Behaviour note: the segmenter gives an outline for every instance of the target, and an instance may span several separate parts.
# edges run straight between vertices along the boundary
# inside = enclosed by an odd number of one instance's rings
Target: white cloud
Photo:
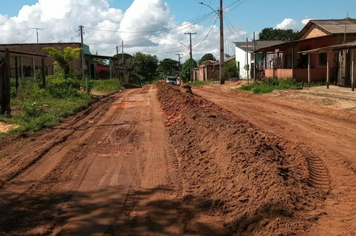
[[[308,23],[310,19],[304,19],[301,21],[300,22],[296,20],[289,18],[287,18],[282,21],[282,22],[277,24],[275,27],[275,28],[280,29],[291,29],[295,31],[299,31],[300,30]]]
[[[124,51],[128,53],[133,54],[139,51],[145,53],[157,55],[159,59],[170,58],[176,59],[175,53],[184,53],[183,59],[187,59],[189,55],[188,50],[181,43],[189,46],[189,37],[184,32],[196,32],[197,34],[192,36],[193,44],[193,55],[196,60],[206,53],[213,53],[218,59],[219,51],[219,30],[217,26],[213,26],[208,37],[203,41],[210,28],[188,22],[177,22],[172,15],[168,4],[162,0],[134,0],[131,6],[125,11],[121,9],[111,8],[108,0],[38,0],[37,4],[23,6],[16,17],[11,17],[0,15],[0,30],[1,34],[0,43],[36,43],[35,27],[44,29],[39,31],[39,41],[43,43],[54,42],[68,42],[72,41],[79,42],[78,25],[85,25],[84,43],[89,45],[92,53],[98,52],[103,55],[113,55],[116,51],[116,46],[121,44],[122,39],[125,43]],[[234,35],[226,28],[225,39],[231,43],[242,39],[235,31]],[[247,33],[240,29],[239,33],[246,37]]]

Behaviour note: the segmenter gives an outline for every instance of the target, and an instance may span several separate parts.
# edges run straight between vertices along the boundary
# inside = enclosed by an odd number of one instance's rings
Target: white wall
[[[236,46],[235,47],[236,62],[237,66],[239,61],[240,66],[240,69],[239,74],[241,79],[247,79],[247,72],[244,68],[247,63],[246,60],[246,51]],[[248,53],[248,62],[250,66],[250,70],[251,68],[251,55],[252,54]],[[250,78],[250,73],[249,76]]]

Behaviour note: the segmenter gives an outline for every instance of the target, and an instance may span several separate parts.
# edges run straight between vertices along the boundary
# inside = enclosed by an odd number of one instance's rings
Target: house
[[[264,69],[266,77],[275,77],[281,79],[294,78],[298,81],[310,82],[325,81],[328,76],[330,81],[335,82],[341,86],[351,86],[352,71],[353,69],[351,63],[355,57],[353,46],[348,44],[356,40],[356,20],[348,20],[343,19],[339,20],[311,20],[300,32],[294,41],[284,43],[277,45],[261,48],[255,51],[270,56],[270,60],[266,60]]]
[[[217,79],[219,78],[220,64],[220,62],[218,61],[209,60],[201,63],[202,64],[198,66],[200,67],[194,69],[193,79],[195,80],[202,81]],[[231,57],[225,59],[224,62],[226,63],[232,60],[235,60],[235,56],[231,56]]]
[[[114,74],[114,69],[107,65],[102,65],[104,64],[97,63],[96,68],[96,78],[99,79],[107,79],[111,78],[111,75]]]
[[[240,79],[254,78],[254,63],[255,65],[254,56],[254,50],[284,43],[284,41],[257,41],[253,42],[235,42],[235,48],[236,62],[238,70],[238,74]],[[265,55],[262,53],[256,53],[256,64],[257,62],[256,69],[257,73],[262,71],[264,60],[263,56]],[[249,65],[249,68],[246,68],[246,65]],[[267,61],[271,60],[267,57]],[[266,56],[269,57],[269,55]]]
[[[13,54],[10,58],[10,75],[13,79],[17,74],[20,78],[34,77],[36,70],[40,69],[41,65],[41,58],[37,56],[30,56],[33,55],[49,55],[43,48],[47,47],[64,48],[68,47],[77,48],[81,48],[81,44],[73,42],[74,43],[51,43],[29,44],[0,44],[0,51],[4,51],[6,48],[12,51],[20,52],[17,54]],[[116,59],[108,56],[93,55],[90,53],[90,49],[88,45],[84,45],[83,48],[85,64],[85,74],[91,79],[96,79],[96,58],[105,59]],[[54,59],[47,57],[45,60],[45,75],[53,75],[56,71],[54,64]],[[70,68],[81,72],[81,59],[73,61],[70,65]]]

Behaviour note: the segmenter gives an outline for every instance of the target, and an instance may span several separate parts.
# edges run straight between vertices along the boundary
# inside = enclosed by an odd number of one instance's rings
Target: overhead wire
[[[23,43],[29,39],[35,32],[34,30],[26,39],[21,42],[22,43]]]
[[[202,40],[202,41],[194,46],[193,47],[193,48],[197,47],[203,43],[207,38],[211,32],[216,22],[219,17],[217,16],[214,22],[211,26],[207,34]]]

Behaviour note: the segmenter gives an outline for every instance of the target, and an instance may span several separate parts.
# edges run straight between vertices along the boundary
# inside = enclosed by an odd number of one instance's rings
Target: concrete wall
[[[236,60],[237,66],[239,62],[239,66],[240,64],[239,69],[240,69],[238,72],[240,76],[241,79],[247,79],[247,72],[244,68],[244,67],[247,63],[246,58],[246,51],[236,46],[235,49]],[[252,54],[248,53],[248,63],[250,66],[251,68],[251,55]]]

